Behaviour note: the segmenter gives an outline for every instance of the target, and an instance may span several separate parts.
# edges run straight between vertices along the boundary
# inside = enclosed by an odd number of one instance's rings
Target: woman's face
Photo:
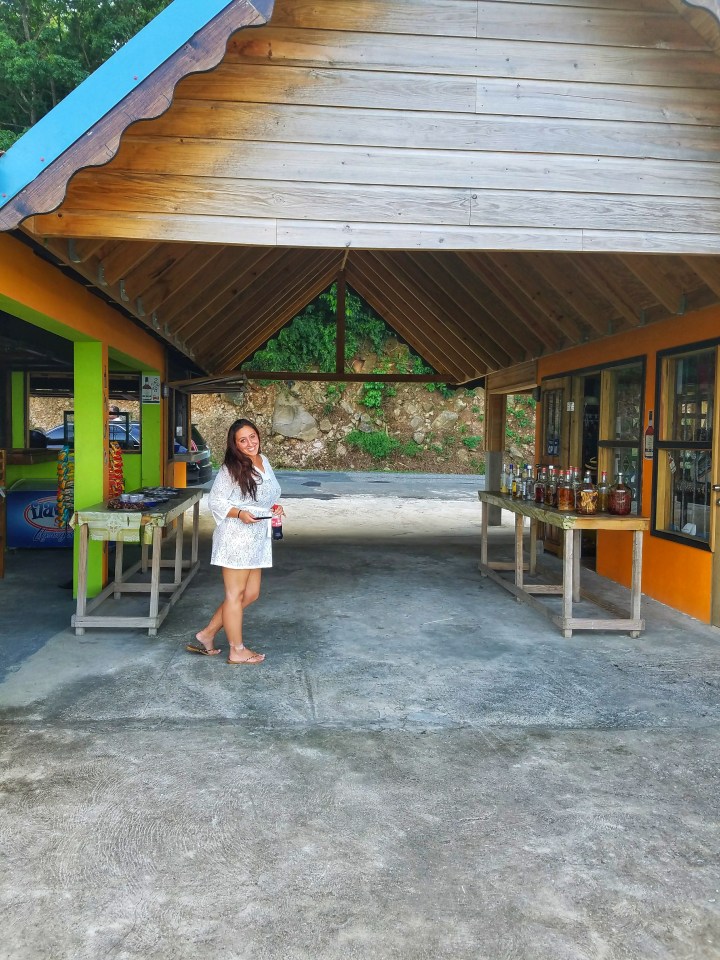
[[[250,427],[244,426],[236,431],[235,436],[235,444],[238,450],[248,456],[252,457],[257,456],[260,444],[258,433]]]

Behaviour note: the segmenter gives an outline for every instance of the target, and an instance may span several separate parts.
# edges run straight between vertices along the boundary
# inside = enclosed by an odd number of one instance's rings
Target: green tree
[[[0,0],[0,149],[6,149],[31,126],[52,108],[168,4],[171,0]]]

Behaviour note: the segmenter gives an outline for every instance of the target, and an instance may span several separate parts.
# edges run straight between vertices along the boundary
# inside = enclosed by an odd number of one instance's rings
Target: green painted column
[[[88,507],[105,499],[108,491],[108,361],[107,346],[99,341],[74,343],[74,372],[75,502],[76,510]],[[91,542],[89,546],[88,597],[95,596],[105,585],[107,569],[107,545],[103,542]],[[75,589],[77,585],[79,538],[75,536]]]
[[[149,382],[157,386],[157,390],[141,392],[141,423],[142,437],[141,460],[142,486],[157,486],[163,484],[162,468],[164,449],[162,438],[162,411],[164,406],[159,397],[159,373],[155,371],[142,371],[140,379],[141,386]]]
[[[27,400],[26,377],[25,373],[21,371],[12,371],[11,376],[11,446],[16,449],[27,447]]]

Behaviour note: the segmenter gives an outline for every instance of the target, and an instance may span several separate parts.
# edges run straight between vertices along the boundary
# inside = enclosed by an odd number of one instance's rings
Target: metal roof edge
[[[174,0],[167,7],[19,139],[0,159],[0,210],[63,154],[115,106],[150,76],[183,45],[224,9],[233,4],[227,0]]]

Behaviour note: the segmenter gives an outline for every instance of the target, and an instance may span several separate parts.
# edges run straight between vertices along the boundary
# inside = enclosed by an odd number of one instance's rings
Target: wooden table
[[[202,488],[186,488],[176,497],[145,512],[127,512],[108,509],[104,502],[76,512],[72,522],[79,535],[79,564],[76,614],[70,620],[77,636],[83,635],[87,627],[134,628],[148,628],[148,636],[156,636],[158,628],[186,588],[198,569],[199,507],[204,492]],[[89,539],[115,542],[114,577],[98,595],[88,602],[87,597]],[[115,600],[120,600],[123,594],[149,593],[149,610],[146,616],[123,615],[116,612],[100,614],[92,612],[112,594]],[[128,542],[141,544],[141,560],[123,572],[123,545]],[[188,560],[183,559],[184,535],[184,513],[193,507],[191,552]],[[174,540],[175,544],[174,559],[162,560],[162,546]],[[161,568],[173,568],[173,580],[161,582]],[[150,580],[131,580],[138,572],[145,574],[150,567]]]
[[[565,512],[529,501],[519,500],[497,492],[478,491],[482,514],[481,551],[480,571],[522,601],[540,611],[561,629],[564,637],[571,637],[573,630],[627,631],[636,638],[646,625],[640,615],[643,533],[649,529],[649,518],[630,515],[621,517],[608,514],[585,516]],[[607,610],[616,610],[604,601],[581,591],[580,580],[581,534],[583,530],[614,530],[633,534],[632,578],[629,616],[620,615],[610,619],[573,617],[573,603],[580,601],[581,595]],[[537,549],[538,529],[541,522],[561,529],[564,539],[561,584],[541,583],[524,583],[525,570],[533,577],[537,571]],[[515,557],[513,562],[488,562],[488,514],[490,506],[498,506],[515,514]],[[537,595],[561,595],[563,612],[559,615],[538,599]],[[529,562],[525,564],[523,542],[524,520],[530,518],[530,539]],[[500,575],[500,571],[514,571],[514,582]]]

